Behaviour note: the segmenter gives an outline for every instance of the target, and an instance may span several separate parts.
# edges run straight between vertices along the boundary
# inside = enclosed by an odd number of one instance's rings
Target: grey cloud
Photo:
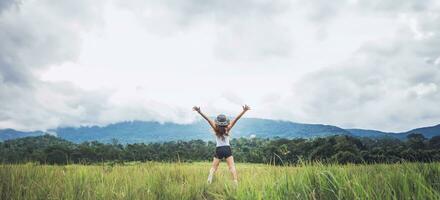
[[[298,102],[300,106],[295,114],[298,118],[335,124],[348,127],[357,127],[382,129],[383,128],[393,131],[400,131],[419,126],[438,124],[440,120],[440,108],[438,104],[440,100],[440,68],[433,62],[426,62],[426,58],[436,60],[440,55],[439,43],[440,39],[437,35],[420,39],[416,38],[411,28],[399,29],[399,36],[392,40],[372,42],[365,44],[347,61],[334,68],[324,69],[306,76],[295,85],[294,94],[298,99],[289,99]],[[432,31],[436,35],[440,34],[440,24],[436,23],[438,19],[429,15],[429,13],[418,13],[410,16],[424,26],[420,27],[422,31]]]
[[[69,124],[89,122],[96,122],[100,112],[106,104],[107,94],[98,91],[88,92],[67,83],[41,81],[36,73],[52,65],[75,60],[79,53],[81,42],[79,29],[85,29],[89,27],[99,25],[99,11],[104,4],[98,3],[91,5],[86,1],[23,1],[18,4],[12,1],[2,2],[0,6],[2,12],[0,16],[0,51],[0,128],[8,127],[26,129],[46,128],[64,124]],[[16,9],[5,9],[13,4],[17,5]]]
[[[94,91],[84,91],[68,83],[59,82],[53,83],[38,81],[32,82],[32,88],[8,86],[3,84],[0,89],[0,121],[0,127],[6,128],[7,127],[27,130],[32,129],[43,129],[54,127],[60,125],[77,125],[91,123],[98,123],[100,119],[101,113],[108,105],[106,92]]]
[[[398,11],[399,12],[405,11],[403,12],[422,12],[431,8],[431,7],[435,2],[435,0],[421,0],[423,1],[415,0],[401,0],[397,1],[391,0],[373,0],[371,1],[360,1],[359,0],[358,5],[360,8],[372,10],[377,11],[394,12]]]
[[[440,111],[437,105],[440,100],[438,89],[440,85],[440,72],[436,69],[432,68],[423,70],[418,69],[419,66],[406,67],[382,65],[370,66],[366,69],[363,69],[347,67],[335,70],[322,71],[304,78],[298,86],[294,96],[300,99],[299,108],[305,115],[303,118],[317,122],[322,122],[357,127],[396,130],[403,130],[418,126],[437,124],[440,119]],[[417,81],[416,76],[423,76],[428,73],[432,73],[436,74],[435,79],[430,81],[429,80]],[[411,76],[406,76],[403,74],[415,74]],[[429,119],[425,117],[427,114],[431,115]]]
[[[214,52],[217,56],[226,60],[254,60],[252,61],[276,57],[274,58],[287,57],[291,54],[293,47],[293,42],[291,38],[291,33],[289,29],[277,24],[273,21],[257,20],[250,20],[246,23],[242,23],[231,25],[231,28],[219,32],[217,41],[214,48]]]
[[[154,1],[131,0],[127,1],[117,1],[118,4],[135,12],[140,16],[144,16],[146,20],[154,20],[155,16],[143,15],[146,11],[153,12],[160,10],[171,11],[167,13],[168,17],[173,17],[173,22],[176,22],[181,25],[187,25],[199,20],[205,20],[206,18],[220,22],[224,22],[242,20],[243,18],[252,17],[263,18],[278,14],[280,12],[285,11],[289,4],[289,2],[280,0],[276,1],[263,0],[258,1],[254,0],[232,1],[204,0],[196,0],[182,1],[176,0]]]
[[[295,6],[306,6],[308,15],[311,20],[316,22],[327,21],[339,15],[339,13],[344,12],[354,11],[359,12],[364,12],[364,14],[373,14],[377,15],[378,13],[395,15],[404,12],[424,12],[431,9],[434,4],[435,6],[435,0],[425,0],[421,1],[415,0],[401,0],[397,1],[393,0],[378,0],[360,1],[338,0],[334,1],[318,0],[312,0],[307,2],[299,1],[295,1]]]
[[[91,2],[87,0],[69,1],[59,1],[44,0],[40,1],[23,1],[14,9],[5,9],[12,6],[2,1],[1,7],[0,26],[0,128],[15,128],[24,130],[45,129],[60,126],[110,123],[115,121],[135,119],[178,120],[182,117],[182,111],[177,108],[172,108],[166,105],[151,101],[143,105],[116,105],[109,101],[114,91],[103,91],[99,90],[89,91],[77,87],[67,82],[49,82],[40,80],[38,72],[44,71],[50,66],[76,60],[80,52],[81,44],[81,34],[93,28],[98,28],[103,25],[102,12],[107,3],[112,3],[111,1],[101,0]],[[162,113],[153,112],[153,109],[162,109]],[[143,99],[140,103],[146,103]]]
[[[172,35],[188,29],[205,22],[216,25],[217,39],[213,50],[216,56],[225,60],[237,60],[262,59],[276,57],[284,57],[289,56],[292,48],[292,42],[289,28],[283,26],[276,22],[276,17],[287,11],[290,5],[289,1],[280,0],[276,1],[270,1],[266,0],[260,1],[253,0],[235,1],[226,1],[210,0],[202,1],[198,0],[182,1],[175,0],[159,1],[150,1],[132,0],[130,1],[118,1],[119,4],[135,13],[140,20],[150,32],[156,33],[162,36]]]
[[[1,1],[0,2],[0,13],[1,15],[3,11],[9,9],[13,6],[18,4],[19,2],[20,1],[12,0],[3,0]]]
[[[371,0],[363,1],[337,0],[333,1],[319,0],[313,0],[309,1],[295,1],[294,5],[298,7],[301,6],[305,8],[304,11],[309,20],[317,24],[316,39],[321,40],[326,39],[327,27],[332,20],[345,13],[360,13],[365,16],[384,17],[389,17],[396,18],[404,14],[423,14],[427,12],[437,13],[439,12],[437,2],[436,0],[425,0],[421,1],[415,0],[401,0],[397,1],[393,0]]]
[[[15,9],[9,10],[0,16],[0,44],[0,72],[2,79],[5,83],[12,82],[23,83],[32,78],[34,70],[40,68],[44,68],[51,64],[55,64],[64,62],[68,60],[73,60],[78,56],[79,50],[81,44],[79,32],[73,27],[82,28],[86,28],[95,24],[97,17],[95,13],[99,6],[89,6],[86,1],[58,1],[54,3],[48,2],[34,2],[26,1],[21,3],[19,9]],[[71,9],[79,12],[66,12]]]
[[[404,12],[417,21],[416,30],[404,29],[395,40],[374,42],[364,45],[347,63],[342,63],[338,69],[325,70],[309,75],[299,82],[295,90],[295,98],[289,100],[289,105],[299,106],[293,118],[297,119],[369,128],[387,128],[391,130],[398,130],[438,122],[440,118],[439,96],[440,78],[439,26],[438,7],[433,6],[432,1],[383,1],[375,0],[349,4],[345,1],[328,2],[313,1],[308,8],[309,16],[314,21],[326,21],[348,9],[373,14],[377,12],[394,15]],[[112,91],[85,91],[67,83],[40,81],[35,73],[52,65],[75,60],[79,53],[81,40],[78,32],[101,24],[100,14],[107,1],[95,1],[91,4],[88,0],[70,1],[22,1],[18,4],[10,0],[2,0],[0,7],[0,127],[17,127],[25,129],[45,128],[60,125],[71,125],[108,122],[129,119],[156,119],[163,120],[173,118],[178,120],[185,116],[184,111],[154,102],[149,102],[148,106],[164,108],[166,115],[155,112],[146,107],[136,106],[116,107],[107,101]],[[266,57],[282,57],[291,54],[294,41],[290,40],[289,29],[277,23],[277,18],[291,5],[286,1],[202,1],[198,0],[182,1],[175,0],[157,1],[115,1],[132,11],[144,22],[147,29],[160,34],[174,34],[205,22],[217,25],[225,31],[219,31],[218,42],[214,48],[216,55],[224,59],[262,59]],[[240,98],[228,94],[224,97],[232,102],[241,102]],[[285,107],[276,111],[284,116]],[[414,30],[419,35],[420,39],[414,39]],[[11,9],[15,4],[17,9]],[[281,101],[279,97],[273,99]],[[268,97],[268,101],[275,101]]]
[[[307,12],[309,19],[316,22],[325,21],[329,19],[338,15],[340,10],[347,6],[347,1],[345,0],[325,1],[327,0],[312,0],[310,1],[295,1],[296,5],[299,6],[305,6],[307,9],[308,7]]]

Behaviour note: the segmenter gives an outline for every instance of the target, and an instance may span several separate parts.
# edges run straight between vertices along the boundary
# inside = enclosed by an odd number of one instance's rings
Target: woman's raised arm
[[[231,122],[229,126],[228,127],[228,128],[230,131],[235,124],[242,116],[246,112],[251,109],[250,108],[248,105],[244,105],[243,108],[242,112],[233,120]]]
[[[194,105],[193,110],[199,113],[209,124],[214,130],[215,128],[215,123],[204,114],[201,112],[200,107],[195,106]]]

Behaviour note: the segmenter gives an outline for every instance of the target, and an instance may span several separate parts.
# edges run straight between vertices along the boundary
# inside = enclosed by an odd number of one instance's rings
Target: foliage
[[[324,163],[393,163],[407,161],[413,161],[425,162],[440,161],[440,137],[434,137],[428,140],[420,134],[410,134],[405,141],[388,138],[377,139],[352,137],[345,135],[332,136],[310,139],[289,139],[281,138],[267,139],[255,138],[249,139],[241,138],[232,140],[231,143],[235,160],[239,162],[260,163],[267,163],[279,165],[288,164],[296,165],[303,161],[318,161]],[[18,163],[35,162],[51,164],[57,164],[78,163],[89,164],[102,162],[159,161],[169,162],[174,161],[184,162],[207,161],[212,159],[215,147],[214,142],[206,142],[202,140],[178,141],[159,143],[151,143],[119,144],[116,139],[109,143],[102,143],[94,141],[77,144],[49,135],[30,137],[7,141],[0,143],[0,163]]]

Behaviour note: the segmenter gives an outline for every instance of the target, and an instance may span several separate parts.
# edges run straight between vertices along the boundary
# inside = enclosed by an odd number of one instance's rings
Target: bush
[[[332,156],[332,160],[336,161],[337,162],[342,164],[351,163],[358,163],[362,162],[362,158],[358,155],[355,154],[351,152],[345,151],[341,151],[343,152],[338,152],[338,153]]]

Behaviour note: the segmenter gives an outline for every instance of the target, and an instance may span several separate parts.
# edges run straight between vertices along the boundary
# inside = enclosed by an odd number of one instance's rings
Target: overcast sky
[[[290,120],[294,122],[331,124],[347,128],[355,127],[388,131],[401,131],[440,123],[440,0],[309,0],[305,1],[293,0],[238,0],[164,0],[160,1],[140,0],[0,0],[0,128],[13,128],[21,130],[49,129],[59,126],[100,125],[126,120],[151,120],[189,123],[199,118],[190,108],[198,104],[210,117],[222,113],[234,115],[240,112],[242,103],[252,107],[248,117]]]

